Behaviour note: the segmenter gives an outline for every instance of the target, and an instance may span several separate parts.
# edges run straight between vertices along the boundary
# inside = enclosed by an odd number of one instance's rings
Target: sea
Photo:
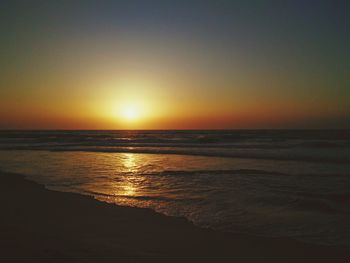
[[[205,130],[109,131],[48,131],[0,131],[0,170],[23,174],[28,178],[44,185],[49,189],[92,196],[98,200],[125,206],[149,208],[169,216],[184,217],[201,227],[210,228],[220,231],[260,236],[289,238],[317,244],[350,246],[350,130]]]

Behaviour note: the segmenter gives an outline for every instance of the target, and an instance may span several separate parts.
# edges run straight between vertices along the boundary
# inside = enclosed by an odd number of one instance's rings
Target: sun
[[[140,113],[138,107],[134,105],[124,105],[121,109],[120,114],[121,118],[127,121],[135,121],[140,118]]]

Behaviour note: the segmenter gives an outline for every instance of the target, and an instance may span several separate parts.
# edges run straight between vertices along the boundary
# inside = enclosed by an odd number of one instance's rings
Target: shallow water
[[[22,173],[52,189],[76,192],[92,195],[101,200],[129,206],[148,207],[169,215],[184,216],[199,225],[225,231],[248,233],[254,235],[279,236],[290,237],[316,243],[350,245],[350,190],[349,133],[344,131],[304,132],[299,131],[269,132],[265,131],[213,132],[206,131],[136,132],[89,132],[30,132],[24,133],[2,132],[0,142],[0,169],[8,171]]]

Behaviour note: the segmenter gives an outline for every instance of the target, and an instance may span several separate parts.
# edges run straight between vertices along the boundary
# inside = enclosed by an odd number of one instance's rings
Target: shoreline
[[[157,213],[150,209],[119,206],[98,201],[92,197],[78,194],[48,190],[44,186],[28,180],[22,175],[0,171],[0,197],[3,207],[0,219],[0,245],[1,251],[0,258],[2,262],[159,262],[345,262],[350,261],[350,248],[317,245],[305,243],[284,238],[276,238],[258,237],[239,234],[225,233],[198,227],[184,218],[170,217]]]

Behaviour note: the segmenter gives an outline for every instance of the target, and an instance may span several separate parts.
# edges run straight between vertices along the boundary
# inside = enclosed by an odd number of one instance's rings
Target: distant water
[[[168,215],[183,216],[199,225],[224,231],[244,233],[256,235],[289,237],[309,242],[350,246],[350,131],[324,130],[313,131],[293,130],[240,130],[236,131],[25,131],[0,131],[0,169],[8,171],[22,173],[52,189],[81,193],[91,195],[100,200],[130,206],[147,207]]]

